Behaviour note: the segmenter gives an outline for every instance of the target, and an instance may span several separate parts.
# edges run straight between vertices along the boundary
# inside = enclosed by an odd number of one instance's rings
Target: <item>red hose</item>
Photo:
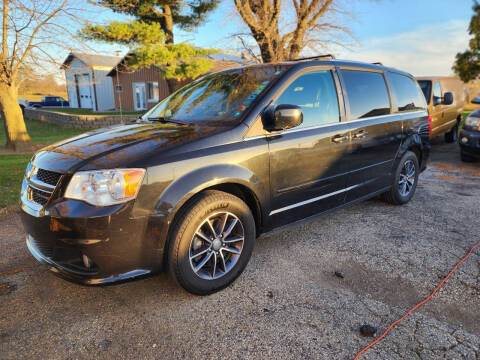
[[[468,259],[476,248],[480,246],[480,241],[473,246],[470,250],[453,268],[428,297],[416,305],[411,308],[407,313],[400,318],[394,322],[386,329],[384,333],[364,348],[355,356],[354,360],[358,360],[368,349],[372,347],[379,342],[397,325],[405,319],[410,315],[416,310],[432,299],[433,297],[457,269],[462,263]]]

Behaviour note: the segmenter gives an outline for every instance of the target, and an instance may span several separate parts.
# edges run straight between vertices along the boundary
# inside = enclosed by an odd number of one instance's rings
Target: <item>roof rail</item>
[[[375,62],[371,63],[374,65],[378,65],[383,66],[383,63],[381,62]]]
[[[320,55],[308,57],[297,58],[289,61],[298,61],[313,60],[327,58],[331,59],[335,59],[335,56],[331,54],[327,54],[323,55]]]

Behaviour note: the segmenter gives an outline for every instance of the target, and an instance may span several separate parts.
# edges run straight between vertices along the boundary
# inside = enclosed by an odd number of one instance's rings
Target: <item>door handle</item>
[[[342,135],[338,134],[338,135],[333,136],[331,140],[333,141],[331,142],[337,143],[341,143],[349,138],[348,137],[347,135]]]
[[[353,134],[353,138],[357,139],[364,138],[368,135],[368,132],[367,132],[363,130],[362,130],[358,132]]]

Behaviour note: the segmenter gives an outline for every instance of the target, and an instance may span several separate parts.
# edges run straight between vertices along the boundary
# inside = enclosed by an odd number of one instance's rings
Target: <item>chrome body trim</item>
[[[359,187],[365,184],[361,183],[362,184],[358,184],[330,193],[326,194],[297,203],[281,208],[274,210],[269,213],[269,216],[275,215],[275,214],[289,210],[318,201],[326,198],[346,192],[358,187]]]

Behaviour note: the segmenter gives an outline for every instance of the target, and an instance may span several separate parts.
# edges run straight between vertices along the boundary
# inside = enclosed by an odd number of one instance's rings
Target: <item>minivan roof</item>
[[[411,74],[401,70],[384,66],[377,63],[368,63],[357,61],[334,59],[325,60],[307,59],[300,59],[298,60],[276,62],[260,64],[250,65],[245,66],[245,68],[250,68],[267,66],[282,65],[288,65],[294,67],[302,67],[300,68],[311,66],[332,65],[340,67],[345,67],[354,68],[375,70],[380,71],[388,71],[397,73],[405,75],[414,78]]]

